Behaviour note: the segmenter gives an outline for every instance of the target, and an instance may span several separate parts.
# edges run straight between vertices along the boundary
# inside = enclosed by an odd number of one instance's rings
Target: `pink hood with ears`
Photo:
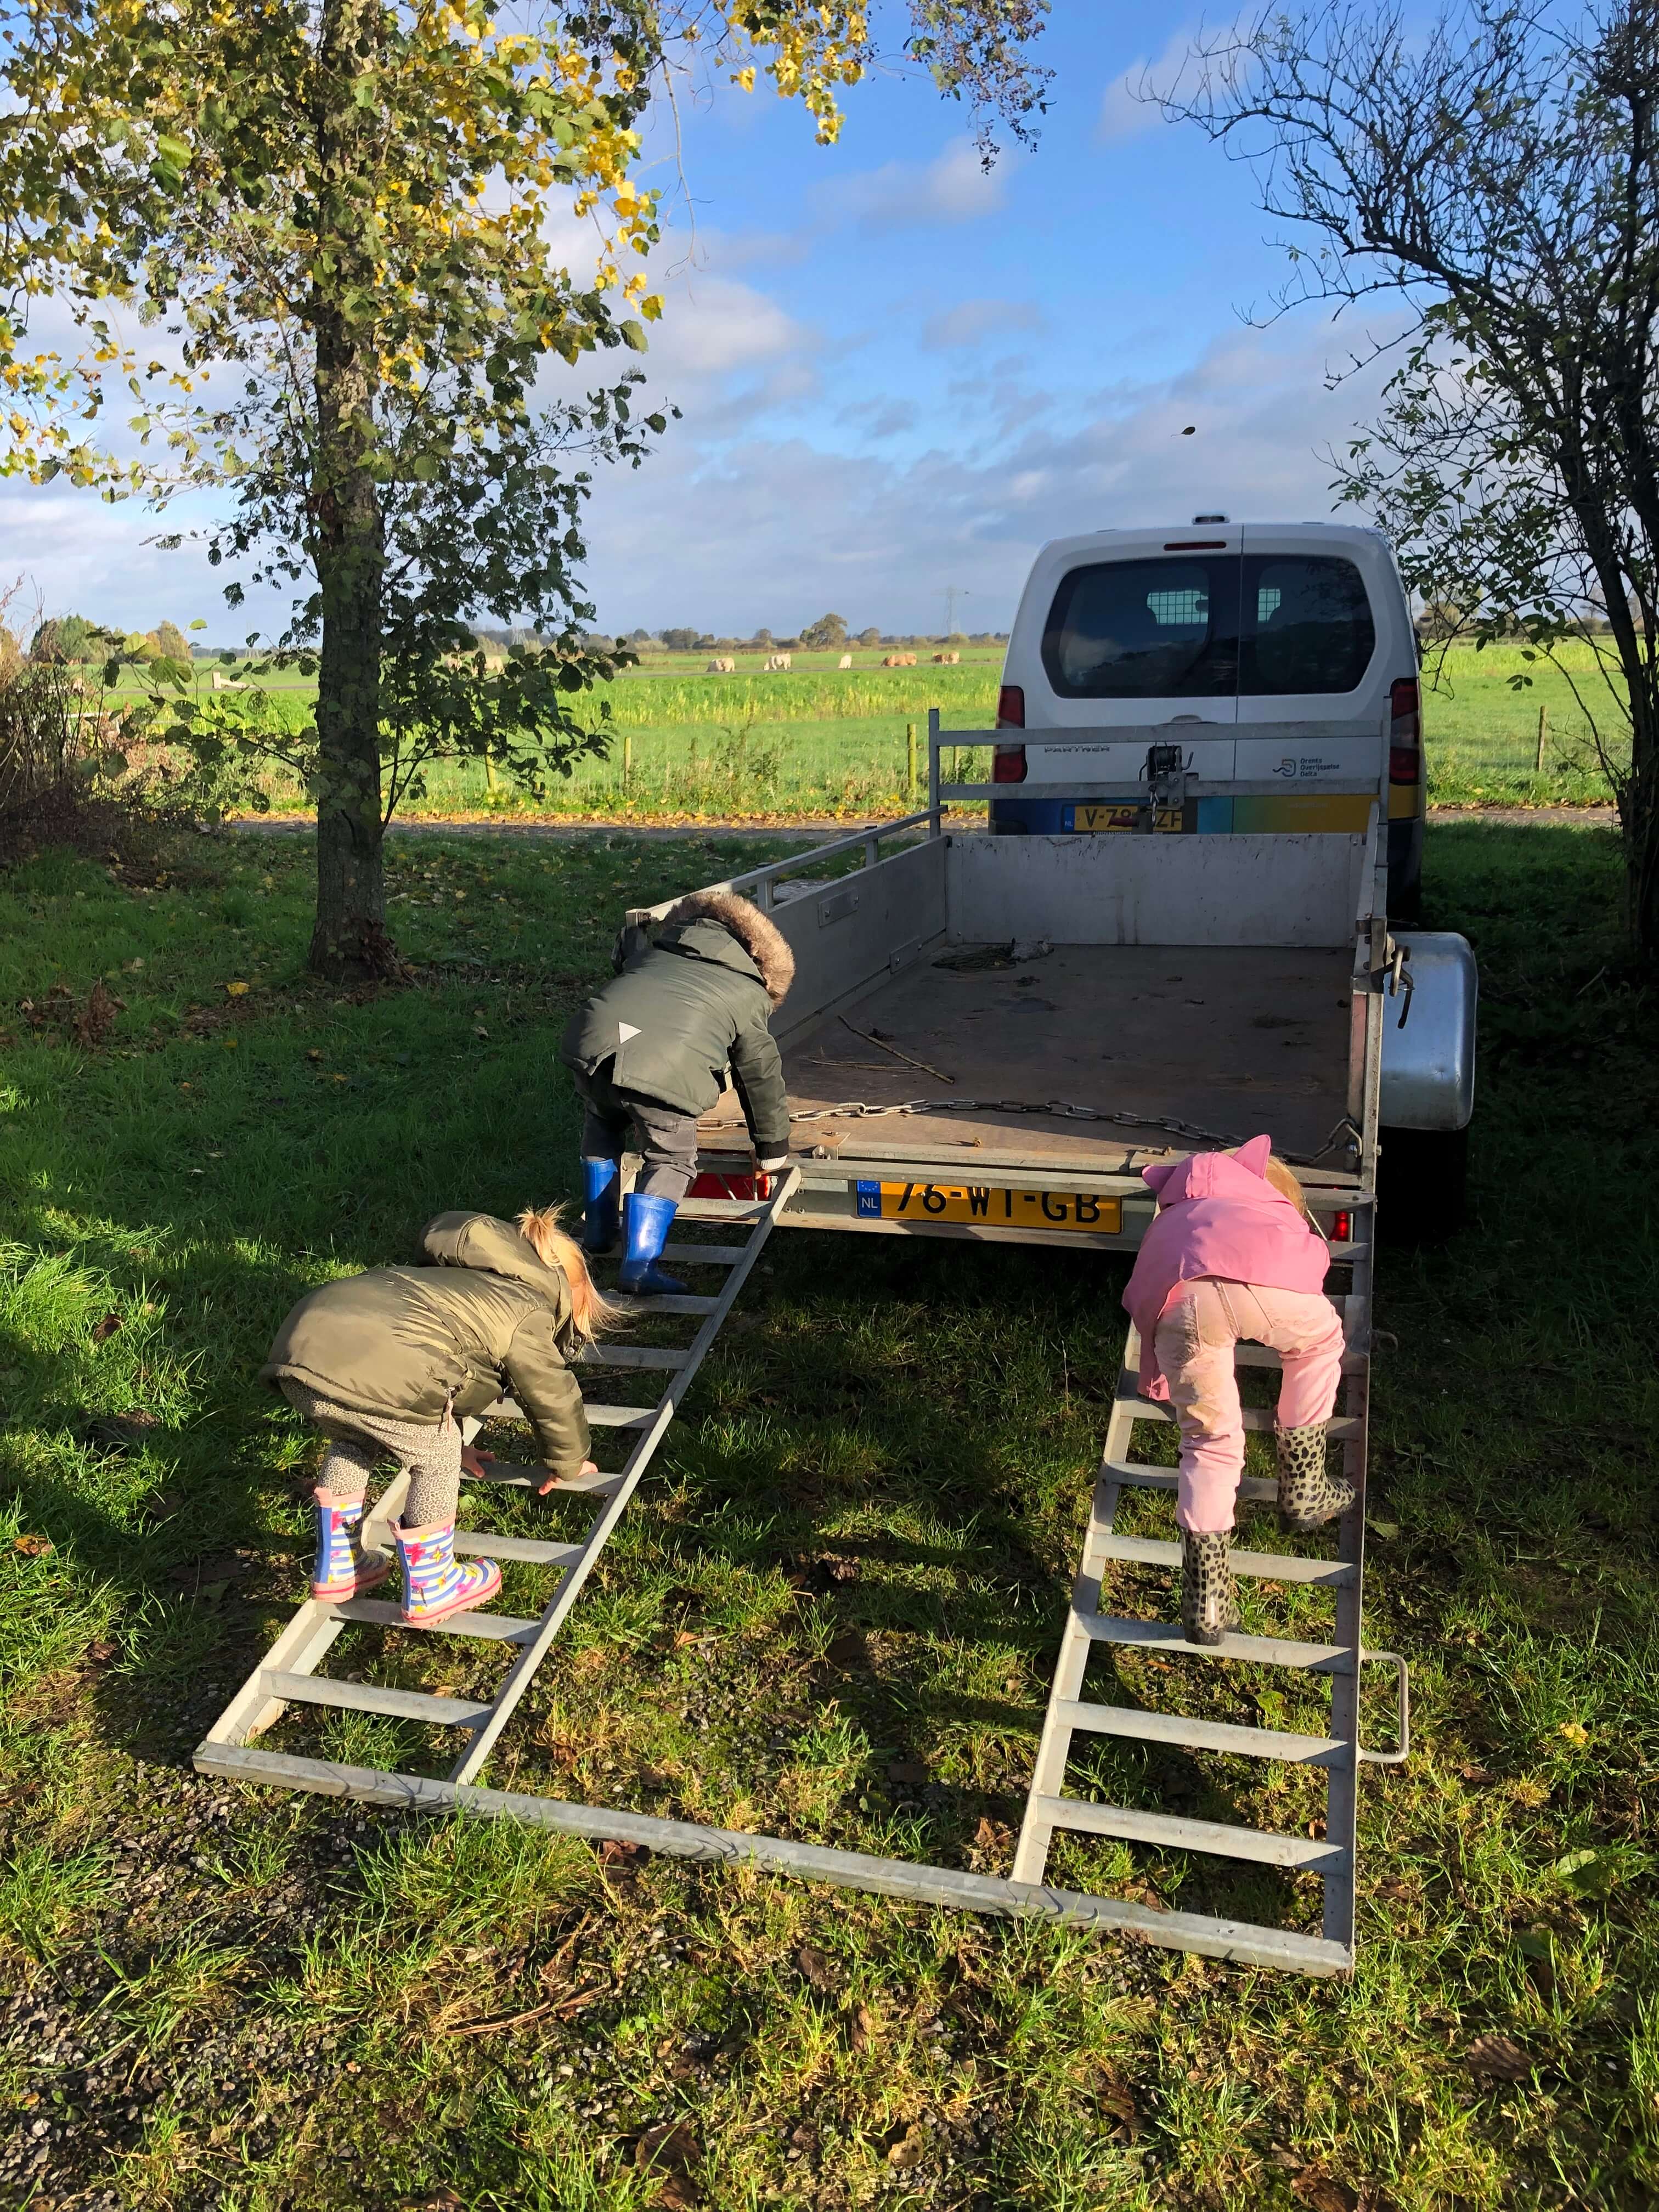
[[[1328,1248],[1293,1204],[1265,1180],[1272,1139],[1263,1133],[1233,1153],[1203,1152],[1177,1162],[1156,1164],[1142,1170],[1142,1178],[1158,1197],[1158,1211],[1141,1244],[1121,1301],[1134,1322],[1140,1340],[1139,1384],[1143,1395],[1167,1399],[1168,1385],[1157,1366],[1154,1342],[1157,1323],[1181,1283],[1203,1276],[1290,1291],[1318,1292],[1329,1264]]]

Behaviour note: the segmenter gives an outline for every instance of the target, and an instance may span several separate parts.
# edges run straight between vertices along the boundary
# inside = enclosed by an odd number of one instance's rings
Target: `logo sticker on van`
[[[1343,763],[1316,757],[1285,757],[1273,772],[1279,777],[1288,780],[1314,780],[1324,775],[1342,773]]]

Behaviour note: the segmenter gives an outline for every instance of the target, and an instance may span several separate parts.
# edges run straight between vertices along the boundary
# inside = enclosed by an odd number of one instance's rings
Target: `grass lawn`
[[[1360,1965],[1351,1984],[1313,1984],[1039,1927],[984,1922],[465,1821],[430,1822],[197,1780],[188,1753],[302,1589],[311,1442],[253,1373],[291,1299],[324,1276],[403,1255],[427,1215],[463,1203],[501,1212],[572,1188],[576,1117],[551,1054],[565,1011],[600,969],[619,911],[762,856],[763,843],[392,842],[393,928],[421,969],[412,989],[341,996],[305,978],[309,851],[298,841],[203,841],[159,888],[52,855],[1,881],[1,1429],[0,2093],[17,2118],[0,2148],[0,2200],[43,2211],[664,2207],[1276,2208],[1280,2212],[1653,2204],[1659,2191],[1659,1938],[1650,1814],[1659,1742],[1651,1459],[1659,1060],[1651,994],[1621,952],[1616,842],[1601,831],[1456,823],[1430,831],[1430,921],[1468,931],[1484,962],[1474,1223],[1445,1250],[1382,1263],[1367,1641],[1412,1659],[1418,1745],[1409,1766],[1362,1778]],[[485,1780],[1006,1871],[1121,1341],[1121,1261],[779,1236]],[[1306,1921],[1316,1900],[1294,1877],[1093,1844],[1054,1869],[1155,1903]],[[1134,1801],[1282,1828],[1315,1815],[1304,1778],[1150,1753],[1101,1771]],[[315,1714],[284,1719],[274,1741],[366,1763],[435,1764],[434,1738],[405,1724]],[[463,1692],[495,1662],[354,1630],[332,1666]],[[1295,1727],[1277,1694],[1208,1668],[1205,1711]],[[1265,1585],[1245,1625],[1267,1630],[1310,1595]],[[100,1044],[87,1006],[97,981],[123,1001]],[[511,1610],[534,1608],[538,1571],[508,1567]],[[1170,1594],[1143,1576],[1118,1601],[1162,1613]]]

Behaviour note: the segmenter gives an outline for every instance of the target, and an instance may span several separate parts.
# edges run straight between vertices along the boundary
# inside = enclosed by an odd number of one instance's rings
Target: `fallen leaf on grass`
[[[1526,2079],[1532,2072],[1532,2063],[1527,2053],[1510,2038],[1498,2032],[1479,2037],[1464,2055],[1468,2069],[1477,2075],[1498,2080],[1519,2081]]]
[[[1605,1896],[1619,1881],[1621,1870],[1619,1856],[1612,1851],[1582,1849],[1570,1853],[1554,1863],[1553,1871],[1577,1893],[1589,1897]]]
[[[1107,2082],[1101,2085],[1097,2093],[1101,2106],[1117,2118],[1132,2141],[1138,2136],[1139,2130],[1139,2117],[1132,2094],[1125,2086],[1114,2082]]]
[[[102,1343],[122,1328],[122,1316],[112,1311],[106,1314],[93,1328],[90,1333],[92,1342]]]
[[[652,1856],[646,1846],[615,1838],[607,1838],[601,1843],[598,1855],[601,1864],[609,1868],[626,1868],[631,1869],[642,1864]]]
[[[227,996],[234,999],[248,994],[251,987],[246,981],[233,981],[227,983],[225,987]]]
[[[654,2166],[662,2168],[672,2175],[681,2175],[698,2156],[699,2147],[690,2126],[685,2122],[665,2123],[646,2131],[638,2141],[635,2153],[635,2166],[641,2170]]]
[[[467,2212],[465,2200],[453,2189],[444,2187],[401,2200],[406,2212]]]
[[[320,1063],[324,1057],[323,1052],[319,1048],[308,1048],[304,1055],[308,1061],[314,1063]]]
[[[907,2171],[921,2164],[926,2157],[929,2145],[929,2131],[923,2123],[913,2123],[905,2130],[900,2140],[891,2144],[887,2152],[887,2163],[899,2171]]]
[[[1559,1733],[1566,1740],[1576,1746],[1584,1746],[1589,1740],[1589,1731],[1577,1720],[1561,1723]]]
[[[840,1978],[825,1954],[813,1946],[803,1944],[796,1953],[796,1964],[804,1978],[812,1989],[823,1994],[831,1993],[840,1986]]]
[[[26,1556],[39,1557],[51,1555],[55,1549],[52,1540],[42,1535],[25,1534],[14,1538],[13,1550]]]
[[[1344,2185],[1311,2167],[1306,2167],[1297,2173],[1290,2186],[1292,2197],[1311,2208],[1311,2212],[1352,2212],[1356,2202],[1355,2194]]]
[[[701,2197],[694,2184],[686,2176],[669,2176],[659,2191],[654,2201],[660,2212],[692,2212],[702,2203]]]
[[[848,2042],[854,2051],[861,2052],[869,2047],[875,2039],[876,2023],[874,2016],[867,2006],[860,2004],[854,2011]]]

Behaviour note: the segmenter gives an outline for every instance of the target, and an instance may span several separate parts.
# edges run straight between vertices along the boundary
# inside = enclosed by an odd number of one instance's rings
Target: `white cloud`
[[[883,230],[928,222],[955,222],[976,219],[1000,209],[1005,197],[1006,178],[1002,167],[986,175],[972,143],[963,137],[951,140],[934,159],[926,164],[891,161],[872,170],[824,181],[813,191],[814,204],[829,219],[855,222],[866,230]]]
[[[1164,120],[1157,99],[1143,96],[1152,90],[1163,94],[1173,90],[1180,80],[1190,51],[1193,33],[1182,29],[1172,35],[1156,61],[1142,57],[1109,85],[1103,96],[1096,131],[1102,143],[1120,143],[1147,134],[1160,126]]]
[[[1033,303],[992,298],[969,299],[933,316],[924,325],[921,342],[928,351],[979,346],[988,338],[995,338],[1017,331],[1034,331],[1042,328],[1043,317]]]
[[[1102,528],[1176,520],[1208,509],[1266,520],[1330,516],[1330,465],[1321,449],[1340,446],[1370,404],[1370,385],[1325,389],[1327,361],[1346,357],[1324,325],[1231,332],[1176,378],[1090,394],[1030,392],[1023,413],[1009,388],[988,395],[1006,431],[988,441],[951,410],[951,443],[897,460],[885,455],[835,453],[805,438],[748,434],[738,449],[708,446],[695,409],[639,475],[600,483],[590,520],[589,583],[606,628],[690,621],[720,634],[747,635],[763,623],[781,633],[832,604],[854,623],[894,629],[938,626],[945,585],[967,588],[972,629],[1006,627],[1036,549],[1048,538]]]

